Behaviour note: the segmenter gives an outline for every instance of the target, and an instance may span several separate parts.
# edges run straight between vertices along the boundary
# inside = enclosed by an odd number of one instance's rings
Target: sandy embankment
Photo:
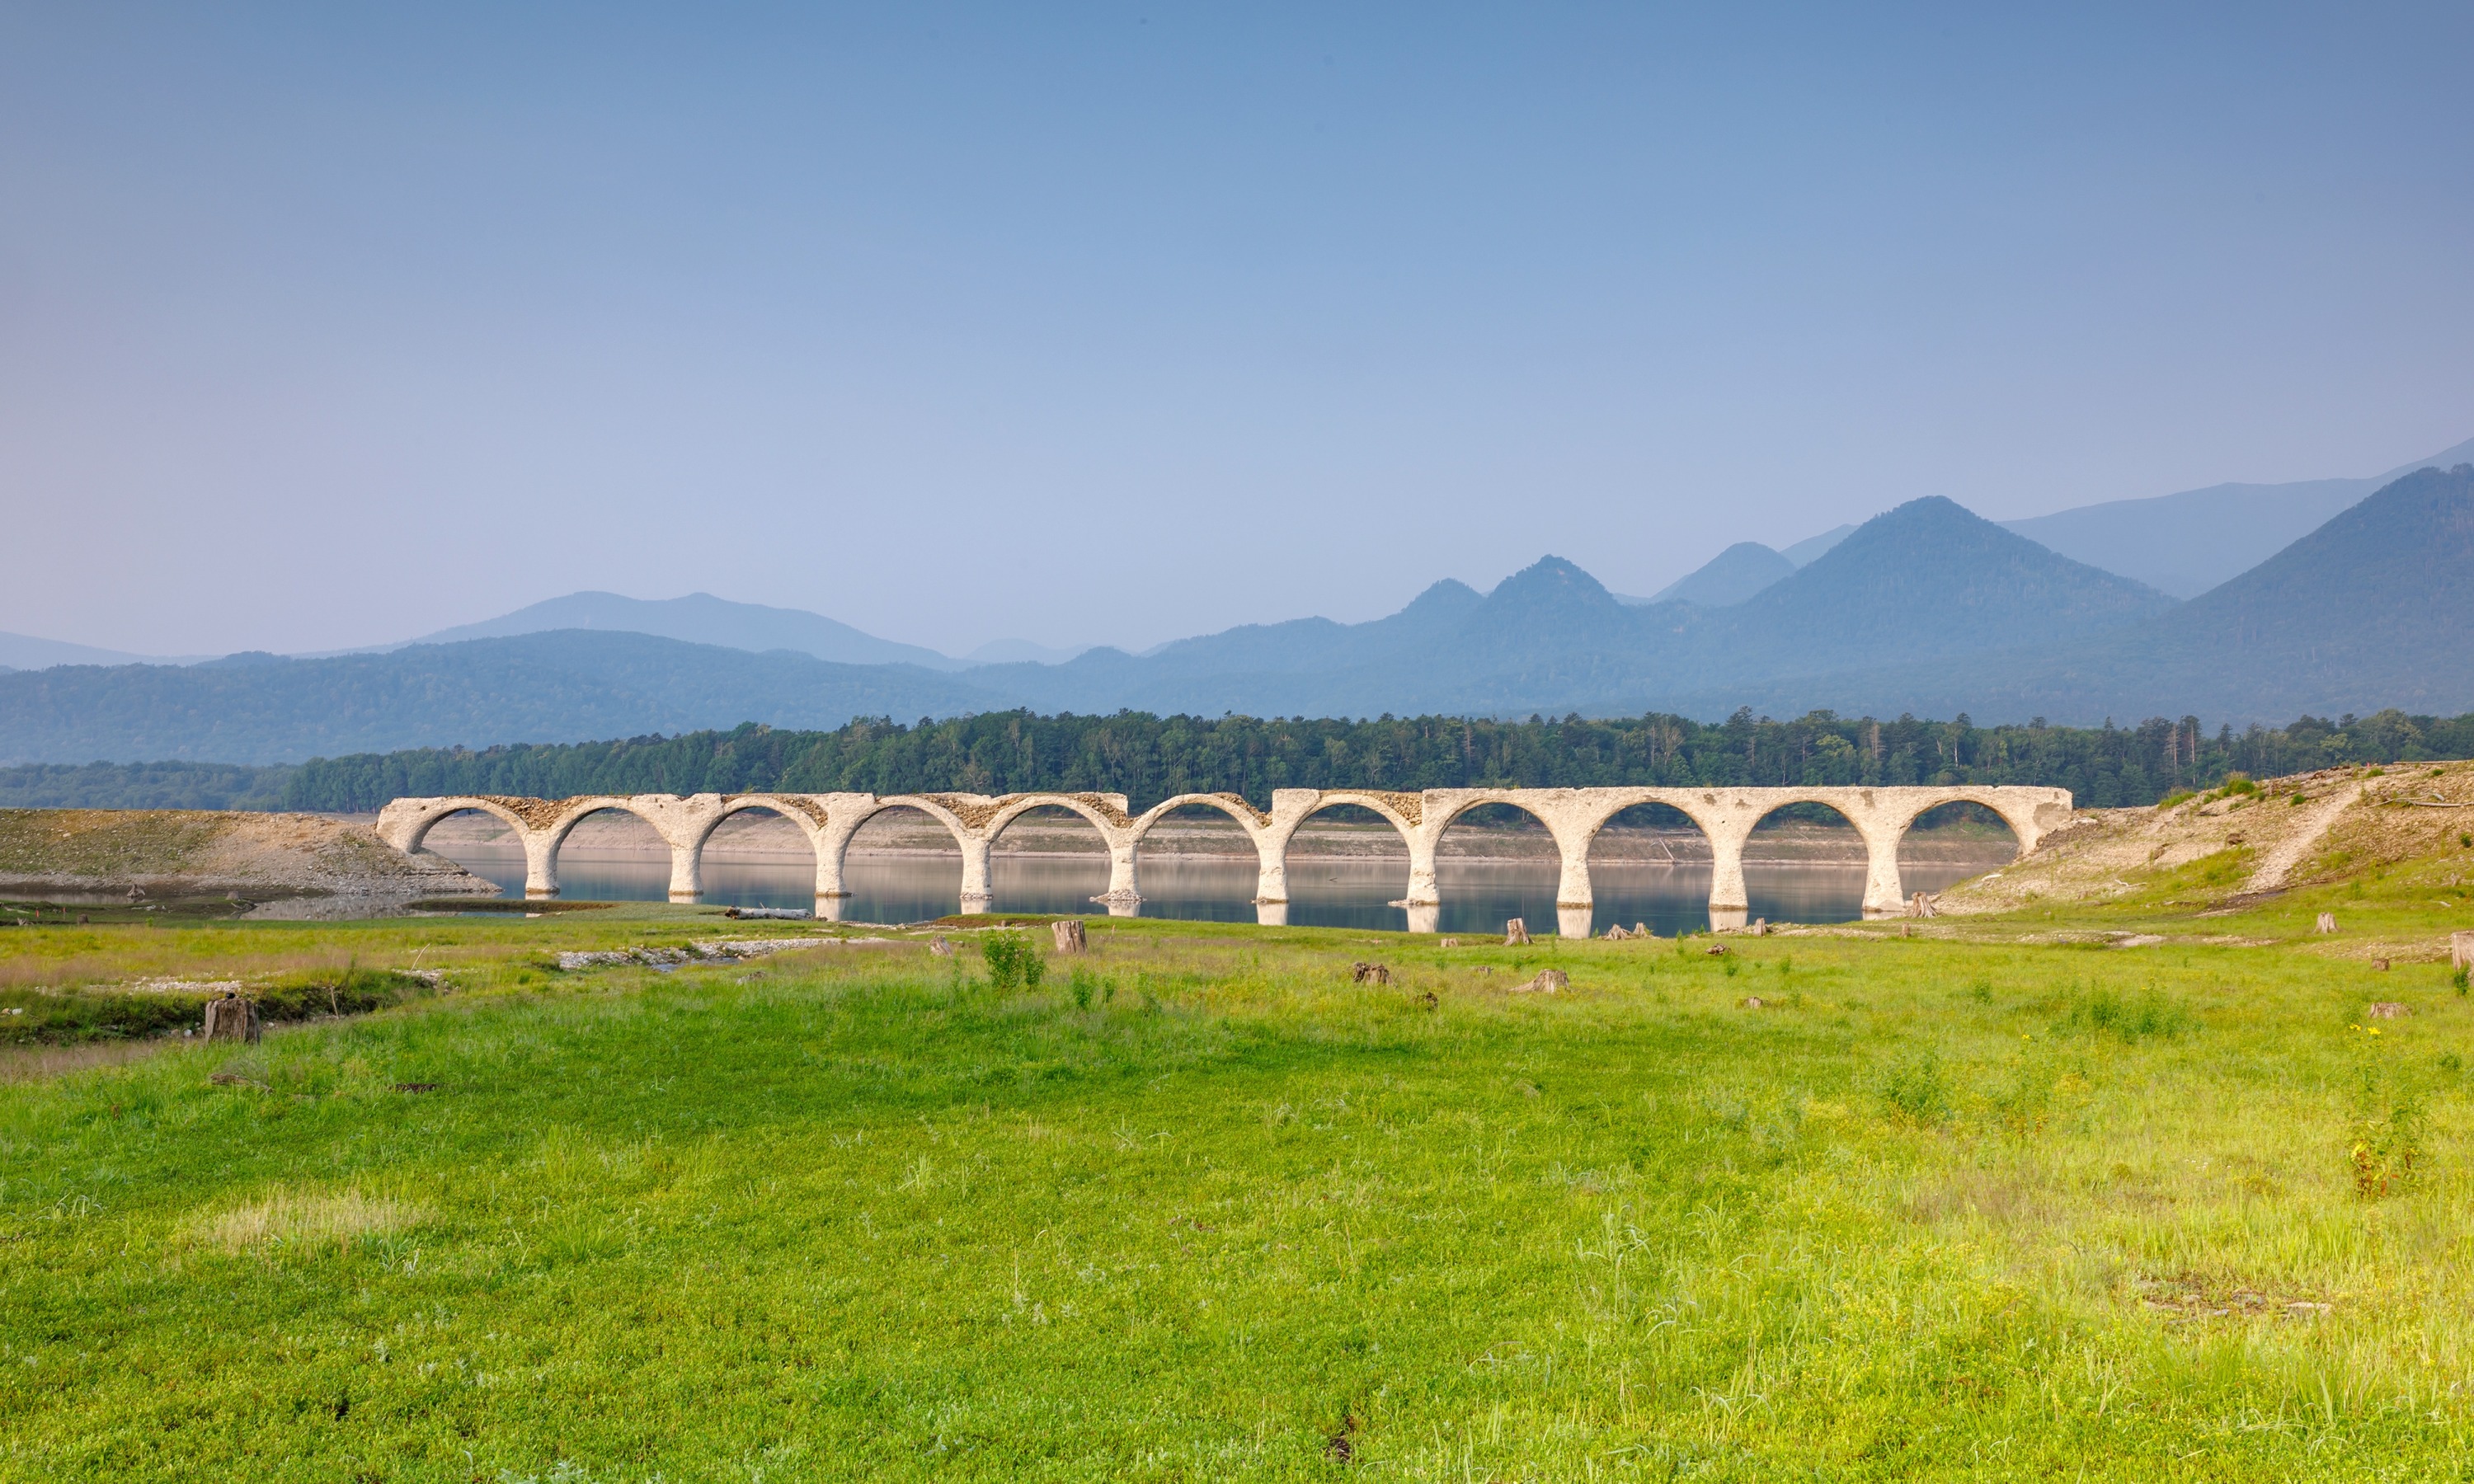
[[[2474,832],[2474,765],[2448,763],[2399,763],[2384,769],[2345,768],[2263,780],[2256,794],[2194,799],[2169,808],[2146,807],[2080,811],[2071,826],[2048,837],[2034,856],[1954,888],[1938,900],[1943,912],[1999,912],[2037,903],[2098,902],[2145,892],[2162,876],[2209,857],[2222,856],[2226,868],[2213,879],[2184,882],[2172,906],[2228,909],[2298,886],[2335,879],[2370,866],[2466,851],[2462,841]],[[2468,872],[2446,875],[2446,885],[2459,886]]]
[[[406,899],[428,896],[498,893],[497,887],[440,855],[406,855],[380,841],[367,826],[316,815],[162,810],[0,810],[0,892],[45,897],[126,897],[133,888],[155,899],[237,896],[256,900],[326,897]]]

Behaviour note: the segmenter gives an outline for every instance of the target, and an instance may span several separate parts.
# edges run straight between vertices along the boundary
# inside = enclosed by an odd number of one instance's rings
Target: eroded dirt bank
[[[497,893],[497,887],[438,854],[406,855],[380,841],[368,826],[315,815],[233,812],[118,810],[0,810],[0,893],[43,896],[76,895],[121,896],[134,889],[153,898],[235,894],[252,898],[325,896],[391,898]]]
[[[2036,904],[2103,902],[2170,888],[2171,906],[2218,909],[2383,865],[2424,857],[2464,856],[2465,870],[2441,874],[2438,884],[2454,888],[2474,877],[2474,764],[2449,762],[2340,769],[2263,780],[2251,791],[2208,793],[2166,806],[2081,811],[2071,826],[2047,837],[2034,856],[1953,887],[1937,900],[1940,911],[1955,913],[2001,912]]]

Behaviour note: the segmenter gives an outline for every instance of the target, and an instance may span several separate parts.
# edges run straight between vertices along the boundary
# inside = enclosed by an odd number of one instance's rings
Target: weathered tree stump
[[[1628,940],[1631,935],[1619,924],[1612,924],[1604,935],[1605,941],[1616,942]]]
[[[1079,954],[1087,950],[1086,925],[1079,920],[1065,920],[1052,923],[1055,951],[1060,954]]]
[[[1758,918],[1753,921],[1749,927],[1750,933],[1754,936],[1769,936],[1770,929],[1765,918]]]
[[[1919,891],[1913,895],[1910,902],[1908,915],[1912,918],[1930,918],[1937,915],[1935,904],[1930,897],[1926,893]]]
[[[1370,984],[1389,985],[1393,978],[1388,967],[1380,964],[1357,961],[1352,968],[1352,982],[1358,984]]]
[[[2451,934],[2451,967],[2462,969],[2474,968],[2474,931],[2456,931]]]
[[[2323,912],[2317,915],[2315,931],[2319,934],[2333,934],[2338,930],[2335,915],[2329,912]]]
[[[955,947],[942,934],[932,936],[928,950],[934,956],[950,958],[955,954]]]
[[[2380,1002],[2370,1005],[2365,1013],[2366,1018],[2377,1019],[2389,1019],[2400,1018],[2410,1014],[2407,1006],[2397,1002]]]
[[[1530,938],[1525,926],[1525,920],[1518,918],[1507,920],[1504,943],[1504,946],[1530,946]]]
[[[1557,969],[1542,969],[1532,980],[1513,987],[1513,993],[1551,993],[1563,992],[1568,988],[1568,976],[1564,971]]]
[[[206,1003],[203,1038],[208,1041],[225,1040],[256,1043],[261,1038],[260,1017],[254,1002],[233,993],[229,993]]]

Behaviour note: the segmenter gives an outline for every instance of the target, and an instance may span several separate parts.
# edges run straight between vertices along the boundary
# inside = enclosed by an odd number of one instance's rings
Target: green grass
[[[1129,922],[1028,991],[993,991],[979,956],[845,945],[732,968],[547,973],[545,949],[712,934],[713,919],[658,910],[522,922],[193,928],[202,960],[420,950],[455,964],[456,992],[366,1017],[0,1090],[0,1478],[543,1479],[938,1478],[2405,1478],[2465,1477],[2474,1338],[2466,1129],[2474,1009],[2430,963],[2382,972],[2297,948],[2189,945],[2122,951],[1872,936],[1738,939],[1723,959],[1663,943],[1451,950],[1392,935]],[[1567,996],[1506,993],[1548,962],[1572,973]],[[1390,962],[1392,987],[1349,986],[1350,962]],[[2415,1014],[2369,1027],[2368,1003],[2403,999]]]

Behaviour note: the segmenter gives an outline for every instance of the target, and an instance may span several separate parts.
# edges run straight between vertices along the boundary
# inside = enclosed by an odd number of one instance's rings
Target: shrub
[[[1027,935],[1010,930],[986,932],[982,937],[981,951],[993,988],[1001,990],[1037,987],[1044,975],[1045,963]]]
[[[2171,809],[2195,797],[2195,793],[2188,789],[2177,789],[2171,792],[2155,806],[2159,812]]]
[[[2221,798],[2240,795],[2256,795],[2259,790],[2257,782],[2244,773],[2237,771],[2228,774],[2217,791]]]

